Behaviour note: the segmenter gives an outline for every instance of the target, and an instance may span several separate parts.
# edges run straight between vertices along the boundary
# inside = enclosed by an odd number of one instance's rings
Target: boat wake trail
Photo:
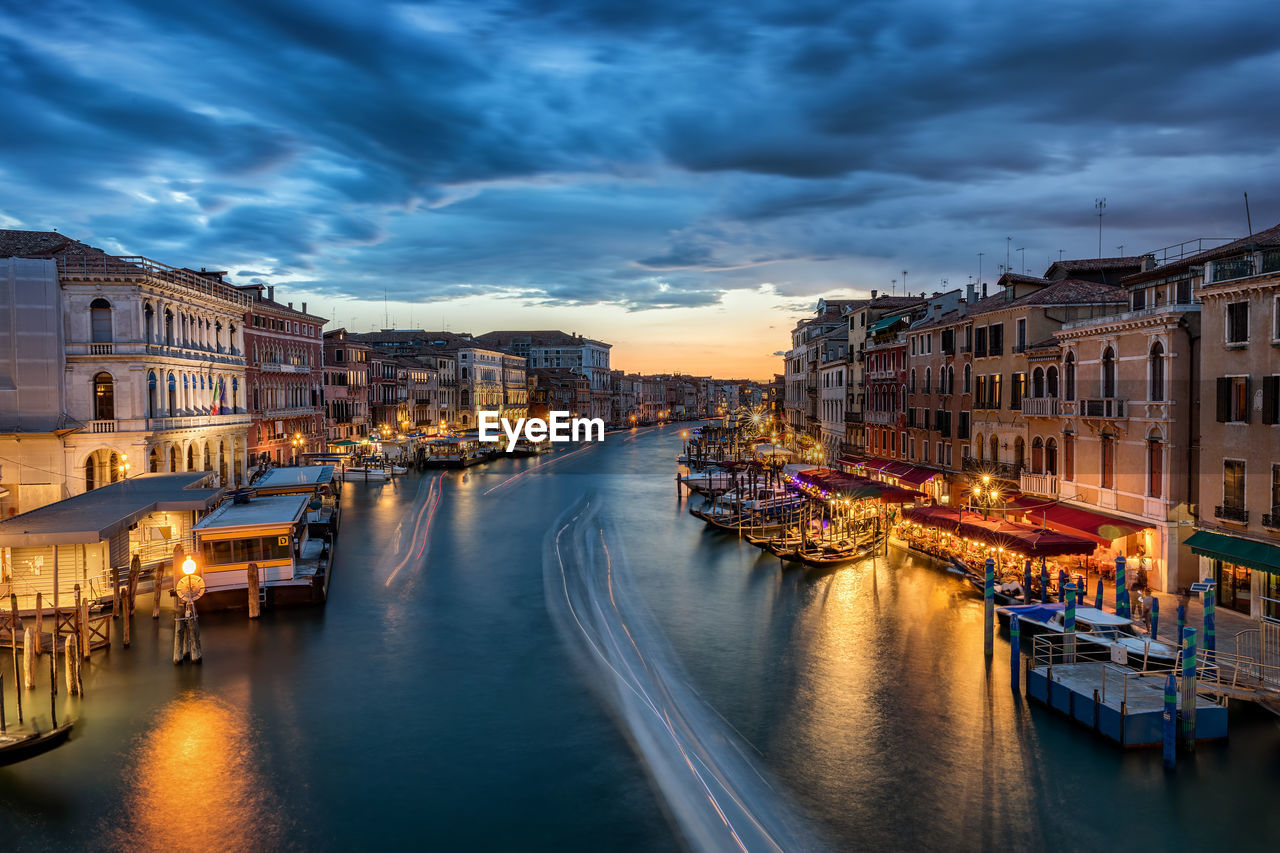
[[[412,563],[419,565],[424,558],[429,539],[430,527],[443,494],[443,472],[436,479],[430,479],[425,499],[417,510],[406,513],[406,522],[412,514],[412,532],[406,543],[403,536],[404,520],[398,525],[393,540],[393,557],[402,556],[392,568],[385,582],[385,586],[389,587],[401,570]],[[428,479],[424,478],[419,488],[415,503],[428,483]]]
[[[696,693],[634,585],[617,537],[608,521],[601,518],[595,499],[588,496],[562,514],[545,536],[543,550],[544,590],[548,608],[558,631],[628,736],[687,841],[696,849],[711,851],[817,850],[825,847],[749,753],[751,747]]]

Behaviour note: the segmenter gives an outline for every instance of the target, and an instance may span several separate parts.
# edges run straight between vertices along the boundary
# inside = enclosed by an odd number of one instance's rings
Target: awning
[[[868,329],[868,333],[873,335],[890,327],[901,319],[903,315],[899,314],[884,318],[874,324]]]
[[[1198,530],[1185,541],[1195,554],[1274,574],[1280,574],[1280,547],[1268,544],[1203,530]]]
[[[1097,545],[1089,538],[1047,530],[998,518],[983,518],[981,514],[947,507],[925,506],[907,508],[902,512],[905,519],[1030,557],[1041,557],[1091,554]]]
[[[329,442],[329,446],[342,447],[348,447],[357,446],[358,442],[347,440],[343,440],[339,441]]]
[[[1028,522],[1043,525],[1058,531],[1087,537],[1100,544],[1108,544],[1114,540],[1140,531],[1151,526],[1137,522],[1101,513],[1061,504],[1054,504],[1040,509],[1033,509],[1026,514]]]
[[[900,482],[913,486],[918,486],[940,474],[937,470],[929,469],[907,463],[895,462],[882,469],[882,473],[897,477]]]

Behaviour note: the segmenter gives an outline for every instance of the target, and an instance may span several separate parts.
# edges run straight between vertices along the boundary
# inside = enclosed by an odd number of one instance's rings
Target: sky
[[[1075,3],[755,0],[690,3],[620,0],[406,3],[307,0],[87,2],[0,0],[0,227],[59,231],[110,251],[230,272],[235,283],[272,282],[278,294],[351,329],[421,327],[475,333],[504,328],[560,328],[611,342],[614,368],[763,378],[780,369],[790,330],[821,296],[948,289],[999,277],[1001,265],[1038,274],[1059,257],[1098,256],[1097,199],[1104,198],[1102,254],[1139,254],[1188,240],[1246,235],[1245,191],[1255,231],[1280,222],[1279,41],[1270,3],[1080,2]]]

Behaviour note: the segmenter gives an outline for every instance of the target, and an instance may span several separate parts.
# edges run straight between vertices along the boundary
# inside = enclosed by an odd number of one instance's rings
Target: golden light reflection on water
[[[263,777],[257,764],[248,714],[243,709],[217,698],[192,690],[168,703],[132,751],[123,820],[109,832],[116,849],[162,849],[170,851],[234,851],[270,848],[281,842],[279,803],[272,783]]]
[[[875,837],[880,815],[905,801],[934,817],[915,842],[1029,843],[1027,817],[1047,795],[1036,768],[1034,733],[1028,734],[1025,705],[1009,691],[1009,645],[999,640],[990,670],[984,665],[981,623],[982,603],[936,570],[913,565],[896,555],[845,568],[814,581],[813,596],[798,619],[799,683],[786,716],[787,746],[799,787],[822,787],[825,801],[843,804],[825,818],[866,829],[869,843],[887,843],[892,839]]]

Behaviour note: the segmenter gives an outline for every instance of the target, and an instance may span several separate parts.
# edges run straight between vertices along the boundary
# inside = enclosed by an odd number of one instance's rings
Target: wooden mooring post
[[[38,657],[42,652],[43,620],[43,596],[42,592],[37,592],[36,597],[35,628],[35,652]]]
[[[66,678],[68,694],[74,696],[83,695],[80,672],[81,660],[80,662],[77,634],[73,632],[67,635],[64,647],[65,653]]]
[[[32,690],[35,686],[35,658],[32,626],[28,625],[24,629],[23,665],[24,673],[24,684],[27,690]]]
[[[259,568],[256,563],[249,563],[247,570],[248,600],[248,611],[250,620],[259,618],[260,612],[260,599]]]
[[[16,593],[11,593],[11,601],[12,621],[10,625],[11,643],[13,658],[13,670],[18,719],[20,724],[23,722],[22,695],[17,647],[17,634],[20,623]]]
[[[132,615],[136,608],[136,601],[137,591],[141,570],[140,558],[136,555],[134,555],[131,562],[128,579],[128,587],[126,599],[127,607],[127,614]]]

